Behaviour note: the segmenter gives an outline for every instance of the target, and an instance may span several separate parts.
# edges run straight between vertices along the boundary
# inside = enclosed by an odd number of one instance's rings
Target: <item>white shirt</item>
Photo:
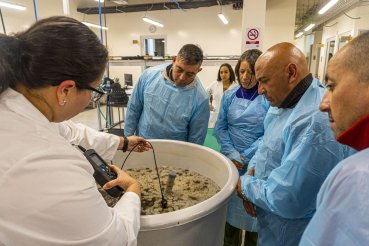
[[[214,128],[218,117],[221,101],[224,92],[223,89],[223,85],[222,81],[215,81],[210,84],[210,86],[206,88],[206,91],[210,98],[210,95],[213,95],[213,100],[212,105],[214,109],[210,113],[210,117],[208,125],[208,128]],[[237,85],[237,83],[233,82],[229,87],[228,89],[233,87]]]
[[[83,155],[69,143],[79,143],[86,148],[94,148],[103,158],[110,159],[114,155],[119,143],[119,137],[97,132],[92,129],[69,122],[57,124],[50,123],[24,96],[13,90],[9,89],[0,95],[0,198],[0,245],[35,245],[39,246],[60,245],[136,245],[140,222],[140,200],[136,193],[128,192],[123,196],[114,208],[109,208],[98,191],[93,176],[93,168]]]

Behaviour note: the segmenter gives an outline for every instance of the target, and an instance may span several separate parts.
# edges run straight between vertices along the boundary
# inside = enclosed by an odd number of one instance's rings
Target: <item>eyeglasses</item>
[[[103,95],[105,95],[105,92],[101,90],[93,88],[94,87],[88,86],[82,86],[77,84],[77,87],[81,89],[86,89],[92,91],[93,93],[91,97],[91,101],[96,102],[100,100]]]

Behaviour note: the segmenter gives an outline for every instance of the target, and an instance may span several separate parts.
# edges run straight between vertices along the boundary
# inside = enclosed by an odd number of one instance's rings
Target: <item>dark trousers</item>
[[[242,240],[242,230],[231,225],[227,223],[226,223],[225,227],[224,246],[241,246]],[[255,232],[251,232],[245,231],[245,235],[244,246],[256,246],[257,244],[257,240],[258,234]]]

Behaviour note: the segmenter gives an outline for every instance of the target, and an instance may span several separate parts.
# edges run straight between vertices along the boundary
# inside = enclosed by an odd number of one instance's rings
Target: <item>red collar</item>
[[[354,125],[339,136],[338,135],[337,141],[341,143],[349,146],[359,151],[365,149],[369,147],[369,115],[367,115],[354,124]]]

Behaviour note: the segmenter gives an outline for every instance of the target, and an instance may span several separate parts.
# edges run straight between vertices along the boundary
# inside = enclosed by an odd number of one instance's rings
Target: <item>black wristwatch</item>
[[[124,140],[122,151],[125,152],[127,151],[128,147],[128,140],[126,136],[123,136]]]

